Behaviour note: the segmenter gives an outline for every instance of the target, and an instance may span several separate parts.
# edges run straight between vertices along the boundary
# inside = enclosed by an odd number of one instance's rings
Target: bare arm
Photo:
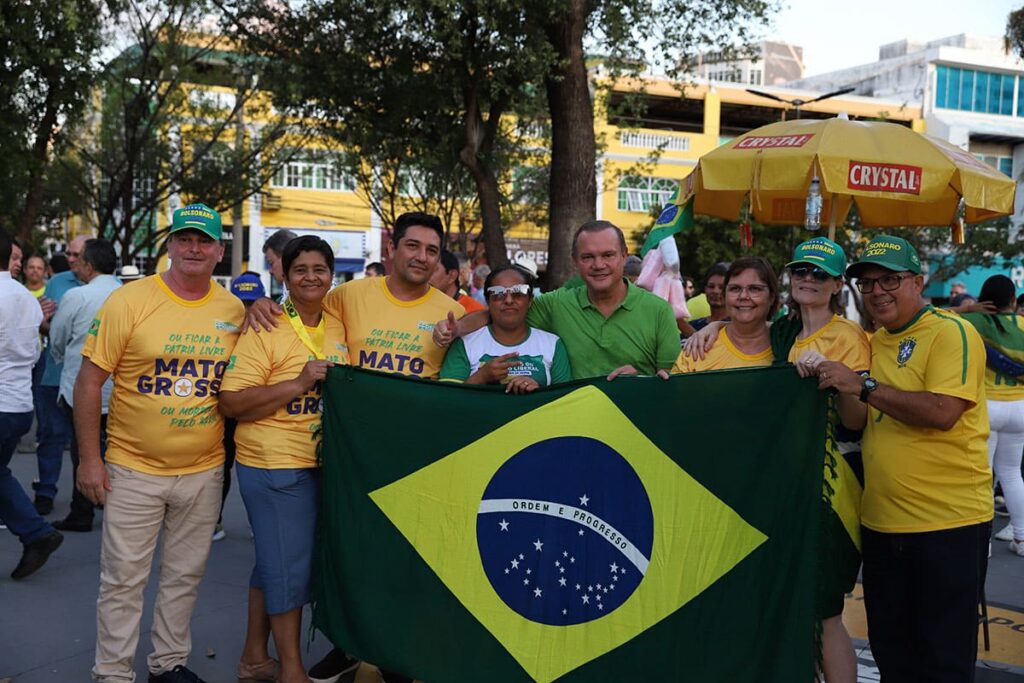
[[[971,404],[967,400],[947,395],[923,391],[919,392],[908,392],[880,383],[875,391],[868,394],[868,403],[886,415],[907,425],[949,431]],[[856,372],[837,362],[827,361],[818,365],[819,388],[833,387],[843,395],[858,398],[863,386],[863,378]]]
[[[94,503],[101,504],[105,503],[106,492],[112,490],[100,452],[100,427],[102,404],[102,386],[111,374],[97,365],[88,358],[84,358],[74,388],[74,424],[80,459],[76,484],[79,491]]]
[[[272,385],[251,387],[237,391],[221,391],[219,395],[220,410],[224,416],[244,421],[256,421],[269,416],[292,400],[308,391],[319,381],[326,377],[327,368],[334,366],[333,362],[316,360],[307,362],[300,374],[295,378]]]

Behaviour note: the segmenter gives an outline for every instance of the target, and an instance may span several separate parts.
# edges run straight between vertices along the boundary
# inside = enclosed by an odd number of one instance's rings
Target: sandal
[[[279,661],[271,658],[257,665],[251,665],[244,662],[240,661],[237,668],[237,676],[239,683],[273,683],[277,680],[277,676],[279,671]]]

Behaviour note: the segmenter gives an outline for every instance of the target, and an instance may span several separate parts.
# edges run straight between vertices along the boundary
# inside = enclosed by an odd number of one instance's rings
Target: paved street
[[[9,573],[20,557],[21,546],[9,532],[0,532],[0,667],[0,683],[84,683],[89,681],[95,634],[94,612],[98,578],[99,530],[89,534],[66,534],[66,541],[41,571],[21,583],[10,580]],[[244,636],[248,576],[252,565],[253,553],[241,500],[233,487],[223,518],[229,537],[213,546],[192,624],[194,651],[189,665],[210,683],[235,682],[235,668]],[[977,683],[1024,683],[1024,560],[1008,553],[1004,543],[998,543],[991,561],[988,581],[991,651],[981,653]],[[851,632],[858,640],[861,681],[879,681],[865,641],[866,631],[859,591],[847,600],[846,621]],[[35,454],[16,454],[11,467],[26,488],[34,475]],[[67,512],[70,493],[70,466],[65,467],[52,520],[60,519]],[[145,655],[150,649],[147,629],[142,635],[135,666],[139,681],[146,681]],[[309,646],[306,663],[313,663],[330,648],[319,634]],[[149,629],[155,585],[148,586],[142,628]],[[358,675],[357,683],[369,683],[377,678],[366,668]],[[996,523],[1000,529],[1006,518],[998,518]]]

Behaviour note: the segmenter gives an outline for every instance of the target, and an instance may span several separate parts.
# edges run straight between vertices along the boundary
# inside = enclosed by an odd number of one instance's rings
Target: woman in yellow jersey
[[[972,312],[962,314],[981,334],[990,358],[986,366],[985,380],[990,433],[988,442],[989,460],[995,477],[1000,481],[1011,522],[993,537],[997,540],[1009,541],[1009,550],[1024,558],[1024,479],[1021,472],[1022,453],[1024,453],[1024,377],[1007,366],[1014,364],[1024,364],[1024,320],[1014,312],[1015,287],[1011,279],[1003,275],[995,275],[985,280],[978,298],[978,304],[992,303],[997,313]],[[1005,359],[1000,364],[999,355]]]
[[[824,678],[831,683],[855,683],[857,676],[856,656],[850,638],[842,622],[845,594],[854,588],[860,565],[860,505],[863,471],[860,461],[860,437],[866,421],[867,406],[855,397],[828,392],[829,418],[825,447],[824,495],[831,505],[822,522],[822,574],[819,578],[817,608],[822,624],[822,661]],[[773,347],[781,351],[791,344],[787,358],[803,377],[815,375],[822,360],[839,361],[858,372],[867,373],[870,365],[870,346],[866,335],[859,325],[838,315],[846,262],[845,252],[838,244],[825,238],[815,238],[797,246],[792,261],[787,265],[790,275],[790,305],[792,317],[773,326]]]
[[[761,257],[745,257],[731,263],[725,277],[725,305],[730,321],[723,324],[720,335],[716,336],[712,344],[700,358],[694,358],[681,351],[671,373],[683,373],[736,368],[770,366],[773,360],[770,342],[768,322],[779,308],[779,287],[777,278],[769,263]]]
[[[238,667],[238,679],[243,682],[276,681],[283,683],[308,683],[299,645],[302,607],[309,601],[319,487],[317,452],[322,409],[321,383],[331,365],[348,362],[345,331],[341,321],[323,313],[321,304],[332,283],[334,256],[330,246],[318,237],[304,236],[289,241],[282,254],[282,264],[289,295],[280,325],[269,332],[244,334],[239,340],[223,381],[219,399],[222,413],[239,421],[235,437],[237,446],[236,475],[254,537],[256,561],[250,580],[247,637]],[[280,664],[268,654],[268,640],[272,632]]]

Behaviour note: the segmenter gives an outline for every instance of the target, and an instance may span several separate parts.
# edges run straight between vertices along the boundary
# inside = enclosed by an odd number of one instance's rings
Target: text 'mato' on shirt
[[[114,374],[114,386],[109,409],[107,462],[153,475],[178,475],[204,471],[224,464],[222,417],[216,402],[221,379],[235,345],[245,313],[242,303],[212,279],[209,293],[200,300],[191,301],[180,298],[171,291],[158,274],[127,284],[111,293],[95,318],[81,353],[99,367]]]
[[[459,319],[465,314],[465,310],[456,300],[431,287],[424,296],[412,301],[402,301],[394,297],[388,288],[384,277],[353,280],[343,284],[328,293],[323,304],[325,312],[341,320],[345,327],[350,360],[353,365],[374,370],[433,379],[438,377],[446,350],[433,343],[432,334],[435,323],[446,318],[451,311]]]

